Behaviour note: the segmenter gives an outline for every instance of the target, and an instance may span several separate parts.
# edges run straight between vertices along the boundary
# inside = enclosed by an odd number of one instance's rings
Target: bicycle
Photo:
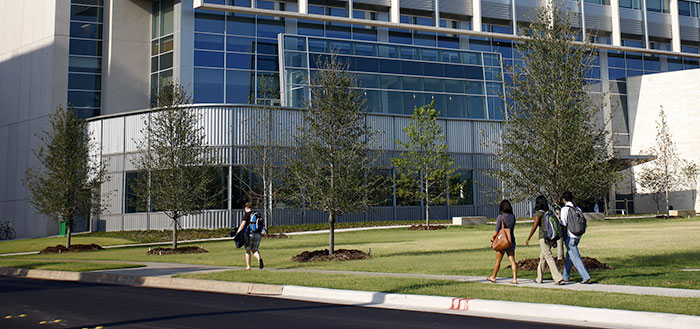
[[[16,235],[16,233],[12,226],[11,222],[7,221],[3,222],[5,223],[0,224],[0,240],[10,239],[15,239]]]

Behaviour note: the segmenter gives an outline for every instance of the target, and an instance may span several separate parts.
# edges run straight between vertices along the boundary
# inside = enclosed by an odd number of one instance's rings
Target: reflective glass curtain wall
[[[74,109],[79,117],[86,118],[99,115],[101,104],[102,43],[103,35],[103,0],[71,0],[69,51],[69,64],[67,106]]]
[[[173,70],[174,44],[173,36],[174,28],[174,0],[163,0],[159,1],[154,1],[152,6],[151,43],[151,103],[155,103],[155,97],[163,86],[167,85],[172,82],[173,76]]]

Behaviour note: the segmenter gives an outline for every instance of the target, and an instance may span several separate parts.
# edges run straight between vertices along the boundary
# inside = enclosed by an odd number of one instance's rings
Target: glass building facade
[[[75,109],[78,116],[84,118],[100,115],[101,100],[103,33],[103,0],[71,0],[69,52],[67,106]]]

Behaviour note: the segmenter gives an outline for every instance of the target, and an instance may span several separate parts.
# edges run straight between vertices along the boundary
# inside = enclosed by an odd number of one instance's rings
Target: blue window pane
[[[641,54],[635,53],[627,53],[626,64],[627,69],[637,69],[641,70],[643,67]]]
[[[315,39],[309,39],[308,41],[309,51],[314,52],[328,52],[329,50],[329,44],[323,40]]]
[[[500,68],[486,67],[484,68],[485,78],[486,80],[499,81],[501,78],[501,72]]]
[[[68,81],[68,89],[93,90],[101,90],[101,75],[85,74],[80,74],[70,73]]]
[[[435,47],[436,45],[436,34],[434,33],[422,32],[414,32],[413,39],[414,44],[417,45]]]
[[[684,58],[684,68],[687,69],[691,69],[698,68],[699,66],[699,62],[698,60],[686,58],[685,60]]]
[[[277,41],[275,40],[270,40],[258,39],[257,46],[257,52],[260,54],[268,54],[277,55],[278,53],[278,48]]]
[[[379,45],[378,48],[379,56],[384,57],[394,58],[398,58],[399,56],[398,46],[383,45]]]
[[[480,81],[465,81],[466,88],[466,92],[469,94],[483,95],[484,93],[484,83]]]
[[[423,64],[419,62],[407,61],[402,61],[401,64],[402,68],[402,72],[403,74],[416,75],[423,75]]]
[[[484,79],[484,75],[483,68],[479,66],[465,66],[463,67],[464,71],[464,77],[470,79],[475,79],[482,80]]]
[[[352,39],[356,40],[375,41],[379,40],[378,39],[377,37],[377,33],[376,29],[369,29],[359,28],[353,27]]]
[[[267,38],[277,38],[278,33],[284,33],[284,20],[281,18],[274,18],[263,16],[258,16],[257,23],[257,36]]]
[[[505,108],[504,108],[502,99],[494,97],[488,97],[488,99],[489,119],[496,120],[503,120],[504,118],[504,112]]]
[[[69,49],[70,54],[75,55],[102,56],[102,42],[100,41],[84,40],[70,39],[69,44],[70,44]]]
[[[351,30],[350,25],[346,24],[334,23],[326,23],[326,37],[333,38],[351,39]]]
[[[424,74],[427,76],[431,76],[440,77],[444,76],[444,71],[443,66],[442,64],[432,63],[423,63]]]
[[[331,41],[330,46],[330,50],[339,54],[353,54],[353,50],[352,43],[343,41]]]
[[[626,78],[626,75],[625,70],[615,69],[610,69],[608,70],[609,74],[609,80],[621,80]]]
[[[470,37],[469,44],[469,48],[470,50],[483,51],[491,51],[491,45],[489,40],[488,39],[484,40],[479,40],[472,37]]]
[[[459,93],[465,93],[465,88],[464,81],[460,80],[445,80],[444,82],[445,86],[445,90],[446,92]]]
[[[379,64],[377,60],[378,59],[368,58],[362,58],[358,57],[357,59],[356,57],[356,70],[358,71],[371,72],[379,72]]]
[[[250,54],[231,53],[226,53],[226,68],[249,69],[253,69],[253,61],[254,55]]]
[[[151,72],[157,72],[159,69],[159,64],[158,66],[159,60],[158,62],[159,57],[157,56],[151,58]]]
[[[404,114],[413,114],[415,108],[423,106],[427,104],[430,100],[426,101],[424,94],[420,93],[403,93],[404,97],[403,96],[404,106]]]
[[[388,113],[388,108],[387,111],[383,111],[382,107],[381,96],[381,92],[374,90],[366,90],[362,93],[366,101],[366,105],[367,109],[371,112],[380,113]]]
[[[361,74],[357,74],[357,79],[359,87],[364,88],[379,88],[380,86],[379,79],[379,75],[371,74],[363,74],[359,73]]]
[[[637,76],[643,75],[643,71],[639,70],[627,70],[627,75],[628,77]]]
[[[683,67],[682,60],[678,58],[669,58],[668,61],[668,71],[674,71],[683,70]]]
[[[447,110],[446,115],[447,117],[466,118],[467,116],[467,97],[458,95],[447,95]]]
[[[403,93],[399,92],[387,91],[381,91],[382,103],[382,113],[402,114],[406,113],[405,107],[408,106],[403,103]],[[412,106],[410,113],[414,112],[413,111]]]
[[[585,77],[591,79],[600,79],[600,68],[598,67],[590,67],[586,72]]]
[[[420,49],[420,52],[422,60],[429,61],[439,61],[439,59],[438,50],[434,49]]]
[[[101,73],[101,58],[91,58],[70,56],[69,61],[69,72],[82,72]]]
[[[76,116],[81,119],[85,119],[100,115],[100,109],[78,108],[80,109],[75,109]]]
[[[424,86],[424,90],[427,91],[439,92],[443,92],[444,90],[443,80],[439,79],[435,79],[425,78],[423,80]]]
[[[225,29],[225,16],[222,14],[205,13],[197,12],[195,14],[195,31],[202,32],[224,33]]]
[[[378,60],[379,64],[379,68],[381,73],[391,73],[400,74],[401,72],[401,66],[399,61],[391,60],[386,60],[380,59]]]
[[[289,84],[289,83],[294,84],[304,84],[307,78],[307,70],[302,70],[288,69],[290,70],[286,70],[287,75],[287,79],[286,83]]]
[[[405,76],[401,78],[402,80],[403,90],[407,90],[420,91],[424,90],[423,83],[424,78],[412,77],[405,77]]]
[[[96,22],[102,22],[102,8],[95,7],[91,7],[76,5],[71,5],[71,20],[77,21]]]
[[[389,42],[391,43],[406,44],[412,44],[412,36],[410,32],[402,32],[389,30]]]
[[[299,20],[297,27],[297,34],[303,35],[323,37],[324,35],[324,24],[313,21],[309,21]]]
[[[289,52],[285,52],[285,65],[288,67],[293,67],[306,68],[307,66],[307,60],[306,53]]]
[[[608,67],[623,68],[625,68],[625,62],[623,53],[617,53],[609,52],[608,55]]]
[[[449,48],[458,49],[460,48],[459,43],[459,38],[453,37],[442,36],[438,36],[438,47],[443,48]]]
[[[266,56],[258,55],[257,58],[257,70],[268,71],[277,71],[279,70],[278,65],[278,57],[276,56]]]
[[[103,0],[71,0],[71,3],[78,4],[90,5],[101,6],[103,5]]]
[[[227,34],[254,36],[255,34],[255,18],[249,15],[233,13],[226,14],[226,30]]]
[[[486,119],[486,115],[485,100],[483,96],[467,96],[468,108],[468,117],[478,119]]]
[[[286,36],[284,40],[284,44],[285,50],[307,51],[306,50],[306,40],[307,39],[298,37]]]
[[[485,67],[486,66],[500,66],[499,57],[498,55],[494,54],[483,54],[483,59]]]
[[[195,103],[224,103],[224,70],[212,69],[194,68],[194,99]]]
[[[194,66],[214,67],[218,67],[223,68],[224,66],[224,53],[222,52],[197,51],[194,52]]]
[[[658,56],[645,56],[644,61],[644,67],[645,71],[660,71],[660,60]]]
[[[197,49],[222,50],[224,50],[224,35],[215,35],[209,34],[195,33],[194,40],[194,48]]]
[[[431,99],[426,99],[427,102],[432,101],[430,100],[434,101],[434,107],[437,112],[438,112],[440,117],[445,117],[447,116],[447,112],[446,107],[447,109],[446,100],[446,96],[441,94],[431,95]]]
[[[253,49],[255,40],[254,38],[238,37],[227,36],[226,41],[226,51],[247,52],[253,52]]]
[[[78,91],[68,91],[68,97],[67,101],[69,107],[100,107],[101,99],[100,92]]]
[[[480,53],[470,52],[464,52],[461,54],[462,58],[462,62],[465,64],[480,65],[482,64],[481,55]]]
[[[420,54],[418,49],[413,47],[401,47],[400,50],[400,57],[403,59],[407,59],[420,60],[421,58]]]
[[[160,61],[159,70],[162,70],[173,67],[173,52],[169,52],[160,56]]]
[[[388,75],[381,75],[380,78],[381,84],[381,88],[386,89],[392,89],[401,90],[401,82],[399,77],[398,76]]]
[[[373,44],[356,43],[355,46],[355,53],[356,55],[365,56],[371,56],[376,57],[378,52],[377,50],[377,46]]]
[[[258,0],[255,2],[257,8],[262,9],[274,10],[275,8],[275,3],[271,1],[259,0]]]
[[[444,72],[446,77],[459,78],[464,78],[464,71],[463,66],[456,65],[444,64]]]
[[[73,37],[81,38],[98,39],[102,39],[102,24],[78,23],[72,22],[74,23],[70,23],[70,36]]]
[[[442,62],[451,63],[461,63],[461,57],[459,53],[455,51],[441,50],[440,53],[440,57]]]
[[[326,11],[324,7],[313,5],[309,5],[308,8],[308,13],[310,14],[321,15],[325,15],[326,13]]]
[[[502,95],[503,91],[503,89],[502,85],[503,84],[490,82],[486,84],[487,94],[490,95],[494,95],[498,96]]]

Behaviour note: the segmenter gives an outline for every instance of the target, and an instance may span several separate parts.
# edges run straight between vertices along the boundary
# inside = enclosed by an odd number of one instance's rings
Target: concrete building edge
[[[146,277],[101,273],[56,271],[0,267],[0,276],[48,280],[82,282],[146,287],[153,288],[264,296],[305,301],[326,302],[348,305],[459,315],[504,319],[532,322],[562,324],[589,327],[636,328],[700,328],[700,317],[688,315],[608,309],[561,305],[488,300],[420,295],[399,294],[284,285],[277,285],[163,277]],[[542,317],[541,314],[557,314],[557,317]]]

